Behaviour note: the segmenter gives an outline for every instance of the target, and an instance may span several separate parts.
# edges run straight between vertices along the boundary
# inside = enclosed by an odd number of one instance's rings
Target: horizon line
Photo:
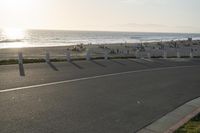
[[[36,30],[34,31],[38,30],[39,32],[39,30],[43,31],[41,30],[48,31],[75,31],[86,32],[84,31],[89,32],[119,32],[134,33],[166,33],[181,34],[200,34],[200,32],[181,32],[165,31],[135,31],[119,30],[102,30],[88,29],[89,30],[83,29],[80,30],[76,29],[61,29],[57,28],[59,29],[49,28],[50,29],[44,28],[20,28],[18,29],[27,30]],[[7,28],[0,28],[0,32],[1,31],[5,29]]]

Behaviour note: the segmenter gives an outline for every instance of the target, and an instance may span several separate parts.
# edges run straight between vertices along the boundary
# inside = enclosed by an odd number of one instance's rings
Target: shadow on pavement
[[[79,69],[83,69],[84,68],[72,61],[68,62],[74,66]]]
[[[147,59],[141,59],[145,62],[150,63],[153,65],[157,65],[161,67],[165,64],[160,62],[159,62],[155,60]]]
[[[112,63],[118,64],[122,66],[126,66],[126,64],[120,62],[115,60],[110,59],[109,61],[114,62]]]
[[[133,62],[138,64],[149,68],[149,67],[153,67],[152,66],[147,64],[148,63],[141,62],[136,60],[128,59],[128,61]]]
[[[23,64],[19,64],[19,70],[20,76],[25,76],[25,73]]]
[[[58,71],[58,70],[51,62],[47,62],[47,63],[54,71]]]
[[[102,67],[106,67],[106,66],[94,60],[91,60],[91,62],[97,65]]]

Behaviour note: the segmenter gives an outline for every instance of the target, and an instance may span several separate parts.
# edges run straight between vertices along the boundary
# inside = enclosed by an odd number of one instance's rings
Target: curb
[[[138,131],[137,133],[172,133],[176,131],[179,128],[190,120],[194,117],[199,113],[200,113],[200,97],[195,99],[191,101],[190,101],[179,107],[173,111],[167,114],[153,123]]]

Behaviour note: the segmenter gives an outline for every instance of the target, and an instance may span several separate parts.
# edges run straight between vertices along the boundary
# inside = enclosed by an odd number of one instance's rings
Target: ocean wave
[[[24,40],[18,39],[6,39],[4,40],[0,40],[0,43],[9,43],[22,42]]]

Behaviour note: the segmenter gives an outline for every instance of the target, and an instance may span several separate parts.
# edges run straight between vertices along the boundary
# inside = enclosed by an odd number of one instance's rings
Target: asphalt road
[[[66,63],[68,62],[48,64],[43,63],[37,64],[28,64],[24,66],[25,76],[20,76],[18,65],[0,66],[0,133],[130,133],[134,132],[156,120],[189,100],[193,99],[200,96],[200,60],[167,60],[155,59],[151,61],[145,60],[131,60],[112,60],[106,61],[102,60],[92,61],[80,61],[72,63]]]

